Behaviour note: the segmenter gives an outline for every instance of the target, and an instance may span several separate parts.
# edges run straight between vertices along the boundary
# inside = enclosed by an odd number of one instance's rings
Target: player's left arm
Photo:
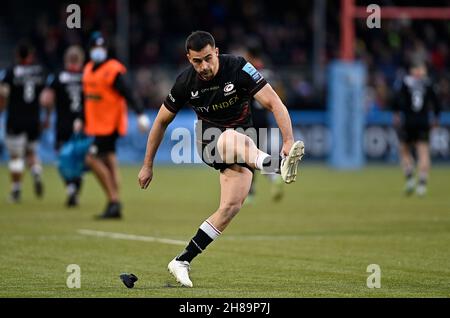
[[[55,91],[58,85],[58,81],[55,74],[48,74],[45,85],[39,95],[39,105],[43,108],[44,112],[44,118],[42,124],[42,129],[46,129],[50,127],[50,121],[51,113],[55,105],[56,101],[56,95]]]
[[[42,91],[39,98],[40,102],[40,105],[47,109],[52,109],[53,105],[54,107],[55,99],[55,93],[53,89],[48,87],[47,87],[42,90]]]
[[[254,96],[254,97],[263,107],[272,112],[274,116],[278,126],[281,132],[283,143],[282,152],[287,156],[294,141],[293,132],[291,120],[287,108],[283,103],[278,95],[269,84],[265,84]]]

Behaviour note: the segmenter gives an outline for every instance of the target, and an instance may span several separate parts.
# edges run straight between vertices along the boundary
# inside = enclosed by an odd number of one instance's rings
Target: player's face
[[[411,74],[416,78],[420,78],[418,79],[425,77],[427,75],[427,71],[425,67],[423,66],[416,66],[418,67],[413,67],[411,70]]]
[[[219,54],[218,48],[213,47],[210,45],[208,45],[201,50],[202,51],[197,51],[189,50],[189,53],[187,55],[189,61],[193,66],[195,70],[200,76],[203,80],[210,80],[216,75],[218,71],[219,65],[218,52]]]
[[[74,72],[77,72],[81,70],[82,68],[82,63],[79,61],[75,61],[77,62],[69,62],[65,63],[65,66],[66,70]]]

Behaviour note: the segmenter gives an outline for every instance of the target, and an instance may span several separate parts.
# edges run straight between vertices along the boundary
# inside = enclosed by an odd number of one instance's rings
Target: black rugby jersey
[[[10,92],[8,100],[7,110],[8,114],[7,119],[7,132],[11,134],[18,134],[23,132],[39,130],[40,122],[40,114],[39,95],[44,87],[46,76],[42,65],[33,64],[31,65],[16,65],[6,70],[0,72],[0,82],[9,84],[10,88]]]
[[[431,80],[427,78],[421,79],[417,79],[407,74],[403,79],[401,87],[397,94],[393,110],[402,112],[404,115],[404,125],[411,126],[429,126],[429,117],[428,115],[430,111],[434,112],[435,116],[439,116],[441,108],[440,103],[435,88],[432,84]]]
[[[186,68],[177,78],[175,83],[163,104],[172,112],[176,113],[185,105],[191,106],[196,113],[199,120],[202,120],[202,126],[203,130],[209,127],[216,127],[220,129],[233,128],[240,127],[247,128],[252,126],[252,121],[250,107],[251,98],[267,83],[263,76],[249,63],[244,58],[231,55],[219,55],[219,68],[217,74],[213,79],[206,81],[200,78],[192,65]]]
[[[64,70],[48,76],[47,81],[47,86],[53,89],[55,93],[55,102],[57,119],[56,120],[56,130],[57,140],[61,141],[65,141],[69,139],[73,130],[73,123],[76,118],[82,118],[83,112],[83,105],[82,82],[81,84],[82,76],[82,72],[70,72]]]

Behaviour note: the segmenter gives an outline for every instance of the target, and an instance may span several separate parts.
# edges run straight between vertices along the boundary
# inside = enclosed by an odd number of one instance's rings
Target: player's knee
[[[92,168],[92,167],[94,164],[97,159],[98,161],[98,159],[95,154],[92,154],[88,153],[85,158],[85,163],[88,167]]]
[[[423,158],[419,161],[418,165],[420,170],[429,170],[431,165],[431,163],[429,159],[427,158]]]
[[[253,144],[252,139],[245,135],[240,133],[233,130],[227,130],[220,135],[218,142],[218,146],[221,153],[227,155],[227,157],[231,155],[232,156],[236,157],[236,155],[241,153],[251,145]]]
[[[219,137],[218,142],[217,144],[220,149],[224,150],[225,148],[227,149],[231,147],[235,142],[235,140],[236,136],[234,131],[230,130],[225,130]]]
[[[220,209],[222,213],[222,215],[225,219],[230,220],[238,213],[242,206],[243,205],[239,202],[229,202],[231,203],[226,203],[221,205]]]
[[[219,137],[217,144],[217,149],[221,157],[224,162],[234,162],[235,154],[236,153],[235,148],[235,136],[231,130],[225,130]]]
[[[25,167],[25,163],[23,158],[14,158],[10,160],[8,165],[9,167],[10,172],[15,173],[21,173],[23,172]]]

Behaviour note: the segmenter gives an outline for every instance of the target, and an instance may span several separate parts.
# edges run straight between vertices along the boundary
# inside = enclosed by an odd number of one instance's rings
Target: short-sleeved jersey
[[[74,119],[83,117],[83,104],[82,81],[82,72],[72,72],[64,70],[48,76],[46,85],[54,90],[55,94],[55,102],[57,119],[56,120],[56,130],[57,140],[65,141],[69,139],[72,133]]]
[[[38,131],[40,124],[40,114],[39,95],[45,85],[46,77],[45,71],[41,65],[34,64],[32,65],[16,65],[4,71],[0,72],[0,82],[9,84],[10,91],[7,108],[8,115],[7,118],[7,132],[11,134],[17,134],[29,131]]]
[[[261,128],[269,128],[270,124],[269,115],[270,112],[262,106],[259,102],[254,99],[252,99],[251,104],[251,110],[252,116],[253,126],[258,129]],[[266,69],[260,69],[258,70],[268,82],[272,82],[273,74],[270,70]]]
[[[400,90],[397,94],[394,106],[394,110],[402,112],[405,120],[404,124],[408,126],[421,126],[425,127],[429,126],[429,112],[434,111],[435,115],[439,115],[440,111],[440,103],[437,97],[437,93],[430,80],[426,78],[424,79],[416,79],[409,75],[404,77]]]
[[[196,112],[198,119],[202,121],[203,132],[206,128],[213,127],[221,129],[242,127],[247,128],[252,126],[252,121],[250,107],[251,98],[267,83],[263,76],[249,63],[243,58],[230,55],[219,55],[219,69],[215,77],[208,81],[202,80],[191,65],[178,76],[174,85],[166,99],[163,103],[170,112],[177,113],[184,105],[189,105]]]

